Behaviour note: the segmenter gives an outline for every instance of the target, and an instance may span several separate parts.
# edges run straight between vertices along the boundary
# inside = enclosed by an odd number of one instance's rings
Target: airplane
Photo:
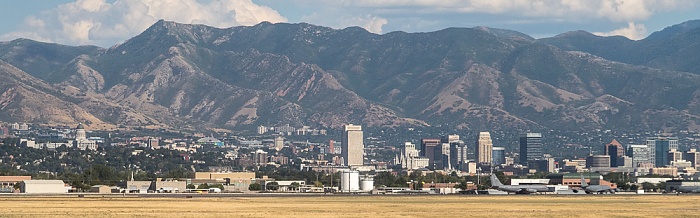
[[[490,178],[492,186],[492,188],[495,188],[501,191],[504,191],[509,193],[524,194],[529,194],[539,192],[546,192],[550,189],[545,185],[506,185],[502,184],[495,174],[491,174]]]
[[[606,185],[588,185],[582,173],[581,175],[581,186],[586,193],[588,194],[592,194],[594,193],[599,194],[603,194],[607,192],[611,194],[613,194],[619,189],[611,188],[610,186]]]
[[[675,191],[678,193],[700,193],[700,186],[679,186],[675,188]]]

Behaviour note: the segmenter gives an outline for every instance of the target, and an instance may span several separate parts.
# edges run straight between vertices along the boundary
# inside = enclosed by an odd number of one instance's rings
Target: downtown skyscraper
[[[349,125],[344,126],[344,130],[342,134],[342,151],[341,151],[345,166],[362,166],[364,163],[364,151],[363,134],[362,127],[359,125],[347,124]]]

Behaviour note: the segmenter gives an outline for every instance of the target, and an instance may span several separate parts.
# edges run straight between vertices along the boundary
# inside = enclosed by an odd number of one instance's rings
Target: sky
[[[700,1],[692,0],[47,0],[6,1],[0,9],[0,41],[8,41],[20,38],[70,45],[95,45],[103,47],[111,47],[139,34],[160,19],[191,24],[203,24],[219,28],[226,28],[234,26],[250,26],[264,21],[294,23],[302,22],[340,29],[352,26],[358,26],[377,34],[383,34],[394,31],[415,32],[428,32],[453,27],[472,27],[481,26],[515,30],[538,38],[549,37],[569,31],[584,30],[601,36],[620,35],[636,40],[642,39],[655,31],[690,20],[700,19]]]

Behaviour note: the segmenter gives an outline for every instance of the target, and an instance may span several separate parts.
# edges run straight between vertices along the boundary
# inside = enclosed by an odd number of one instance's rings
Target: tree
[[[259,183],[253,183],[249,185],[249,190],[252,191],[259,191],[263,188],[262,187]]]
[[[660,190],[665,190],[666,188],[666,182],[662,181],[663,182],[659,182],[656,186],[657,189]]]
[[[292,182],[290,185],[292,189],[292,191],[298,191],[298,190],[300,186],[301,185],[297,182]]]
[[[275,191],[279,189],[278,188],[279,184],[276,182],[271,182],[266,184],[266,189],[269,190]]]
[[[642,187],[644,190],[645,191],[649,191],[657,187],[655,185],[648,182],[644,182],[643,184],[642,182]]]
[[[204,184],[200,184],[197,188],[198,189],[209,189],[209,185],[206,183],[202,183]]]
[[[319,181],[315,181],[317,182],[314,182],[314,187],[323,187],[323,183]]]
[[[185,187],[188,189],[196,189],[195,185],[193,184],[189,184]]]
[[[639,190],[639,187],[635,184],[633,184],[629,186],[629,190],[635,191]]]

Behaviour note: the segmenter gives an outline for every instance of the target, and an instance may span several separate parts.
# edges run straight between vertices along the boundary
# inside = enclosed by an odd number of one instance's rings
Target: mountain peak
[[[691,20],[682,23],[667,27],[659,31],[654,32],[643,40],[657,40],[666,39],[678,35],[692,31],[700,28],[700,20]]]

